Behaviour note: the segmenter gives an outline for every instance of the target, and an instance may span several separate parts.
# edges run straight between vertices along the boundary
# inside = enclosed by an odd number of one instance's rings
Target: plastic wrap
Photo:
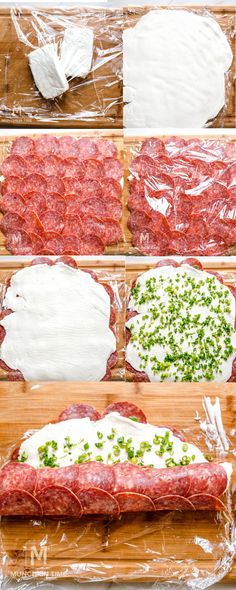
[[[228,287],[235,299],[236,293],[236,285],[235,264],[229,260],[228,265],[223,258],[204,257],[200,259],[195,258],[177,257],[159,257],[155,258],[149,257],[131,257],[127,260],[126,269],[126,321],[131,321],[131,326],[126,328],[126,348],[132,336],[132,318],[138,314],[142,319],[146,319],[147,329],[147,333],[150,326],[148,316],[142,316],[143,311],[134,311],[128,307],[132,291],[139,277],[144,273],[156,267],[169,266],[177,267],[182,264],[187,264],[191,267],[206,271],[215,276],[221,282]],[[217,369],[215,368],[212,375],[203,376],[200,372],[201,380],[198,373],[188,375],[183,372],[182,379],[178,376],[177,381],[195,381],[204,380],[214,382],[212,380],[236,382],[236,364],[234,338],[232,335],[233,348],[230,367],[232,367],[225,379],[220,374],[216,375]],[[144,357],[139,357],[139,369],[134,367],[130,362],[126,361],[126,381],[145,382],[154,379],[152,370],[150,380],[143,363]],[[165,350],[165,343],[157,344],[151,343],[150,348],[145,347],[145,352],[150,355],[153,350],[153,355],[159,353],[158,359],[163,361],[162,355]],[[156,387],[158,387],[158,382],[163,381],[174,380],[174,376],[168,373],[168,361],[166,369],[162,369],[162,372],[167,373],[162,376],[159,368],[157,371],[157,380]],[[165,329],[158,322],[158,315],[156,321],[151,320],[151,331],[155,337],[155,330],[161,326],[161,334],[165,335]],[[147,340],[145,340],[146,333],[141,321],[140,334],[138,324],[134,328],[133,335],[139,333],[138,340],[140,343],[141,333],[147,345]],[[181,359],[180,349],[187,354],[184,344],[177,348],[177,359]],[[155,360],[150,357],[146,366],[149,372],[152,364],[150,361]],[[168,341],[167,348],[169,353],[173,352],[172,345]],[[198,348],[198,343],[195,351],[201,359],[201,353]],[[152,317],[152,313],[146,307],[144,311]],[[187,338],[187,329],[184,336],[185,327],[182,327],[184,337]],[[194,360],[190,360],[190,366],[194,365]],[[131,359],[137,362],[134,354]],[[188,315],[188,306],[184,312]],[[179,317],[183,317],[180,310]],[[204,355],[208,356],[203,348]],[[181,330],[181,325],[176,328]],[[155,311],[155,299],[154,301],[154,313]],[[173,313],[173,323],[174,321],[174,311]],[[204,332],[202,338],[206,336]],[[189,345],[191,349],[191,341]],[[152,297],[150,301],[152,304]]]
[[[5,518],[1,519],[1,540],[3,588],[12,588],[12,579],[16,579],[16,587],[21,590],[37,588],[46,579],[48,583],[61,577],[80,582],[99,582],[104,584],[108,582],[126,582],[132,589],[140,581],[145,588],[169,587],[199,589],[206,588],[223,578],[232,568],[234,552],[234,523],[232,511],[232,485],[227,493],[227,512],[223,513],[202,512],[190,513],[173,512],[156,514],[127,515],[115,520],[85,517],[75,525],[75,521]],[[205,399],[203,406],[205,410],[201,408],[201,393],[199,397],[193,400],[185,418],[183,431],[188,439],[219,460],[233,460],[235,449],[235,432],[223,426],[219,403]],[[30,414],[32,427],[38,428],[44,419],[37,415],[37,406],[49,390],[47,387],[35,384],[27,389],[20,403],[24,411],[24,421],[18,413],[18,433],[20,437],[27,427]],[[12,420],[7,424],[7,414],[2,418],[5,442],[1,446],[1,462],[6,460],[18,441]],[[180,427],[180,412],[186,408],[186,398],[183,394],[178,401],[178,426]],[[19,392],[11,390],[12,405],[18,400]],[[55,412],[51,400],[49,414],[51,419]],[[100,397],[99,404],[103,404],[106,398],[106,393]],[[58,399],[61,394],[58,388],[56,406],[61,403]],[[230,392],[227,400],[222,399],[223,408],[230,398]],[[163,414],[160,408],[158,420],[162,418]],[[171,421],[175,425],[177,419],[172,416]],[[148,390],[143,390],[143,400]],[[92,395],[87,393],[86,400]],[[32,429],[24,434],[31,434]]]
[[[0,209],[3,214],[0,224],[2,241],[4,245],[4,253],[23,255],[40,255],[46,253],[50,255],[77,254],[83,255],[112,254],[123,253],[123,231],[121,225],[123,210],[123,170],[122,155],[123,141],[119,130],[113,133],[97,131],[77,132],[55,134],[19,135],[13,140],[10,136],[3,137],[0,145],[1,159],[1,187]]]
[[[122,95],[121,81],[122,77],[122,10],[109,8],[103,3],[72,7],[61,5],[59,9],[56,4],[40,9],[34,6],[25,8],[17,6],[5,15],[3,28],[6,27],[6,35],[2,37],[1,60],[1,70],[4,77],[3,86],[3,93],[0,103],[0,121],[7,124],[18,125],[71,126],[78,125],[82,127],[122,127],[122,113],[121,109]],[[57,52],[56,60],[59,60],[65,30],[76,27],[86,27],[92,30],[94,35],[93,58],[90,72],[85,78],[69,76],[68,89],[59,97],[52,99],[44,99],[35,86],[28,62],[28,56],[32,51],[50,44],[53,52]],[[60,73],[57,83],[53,77],[56,87],[60,87],[64,74]],[[44,66],[47,74],[48,69]]]
[[[127,59],[125,53],[126,49],[124,43],[124,66],[123,70],[124,80],[124,104],[128,106],[134,99],[134,88],[137,84],[137,93],[143,92],[143,102],[133,110],[128,108],[124,116],[124,126],[129,127],[144,128],[181,127],[185,128],[214,127],[235,127],[235,110],[234,67],[235,54],[234,50],[235,22],[234,8],[230,6],[226,8],[196,6],[192,8],[185,5],[184,9],[189,12],[213,19],[219,24],[231,47],[233,57],[231,65],[228,58],[224,75],[222,69],[222,82],[216,91],[218,98],[222,90],[223,79],[225,79],[225,102],[222,108],[223,98],[218,107],[219,111],[215,110],[213,118],[208,110],[209,120],[204,124],[202,114],[204,110],[204,94],[201,95],[201,87],[197,85],[197,80],[194,76],[194,71],[198,64],[193,65],[195,58],[192,63],[192,69],[188,73],[188,77],[198,89],[193,100],[188,104],[192,89],[191,84],[184,83],[184,75],[181,69],[175,83],[175,72],[171,71],[171,55],[169,65],[171,80],[166,80],[164,72],[160,74],[159,85],[154,85],[153,67],[160,67],[161,63],[155,62],[152,58],[152,52],[157,52],[158,46],[151,48],[152,39],[151,38],[151,19],[146,31],[147,41],[146,45],[144,31],[137,34],[137,38],[130,39],[126,38],[125,42],[127,46]],[[169,5],[162,7],[157,3],[150,5],[135,1],[124,7],[124,30],[131,29],[137,25],[142,17],[153,11],[164,9],[177,11],[183,10],[183,6]],[[173,117],[165,121],[161,115],[157,120],[152,112],[158,112],[158,101],[163,102],[166,95],[169,111],[174,110],[176,94],[174,84],[178,87],[178,81],[181,76],[183,81],[182,90],[186,90],[185,98],[186,106],[186,122],[182,111],[182,123],[174,124]],[[144,87],[140,87],[140,78],[134,79],[138,71],[138,52],[141,45],[142,49],[139,57],[149,60],[150,69],[144,69]],[[190,113],[194,113],[199,100],[199,95],[202,97],[198,123],[198,117],[192,121]],[[146,93],[145,84],[150,86],[153,82],[153,92],[156,99],[156,104],[151,102],[152,93]],[[136,43],[137,60],[135,64],[135,52],[128,57],[128,49],[132,50]],[[164,94],[159,93],[160,88],[166,89]],[[191,55],[185,67],[191,64]],[[203,50],[203,61],[206,66]],[[213,63],[209,70],[214,69]],[[214,86],[214,76],[211,81]],[[178,120],[178,110],[175,114]],[[172,35],[176,33],[174,27]],[[215,35],[213,43],[217,40]],[[199,84],[200,82],[200,70],[199,72]],[[134,124],[131,123],[133,116]],[[182,106],[180,101],[180,112]],[[210,43],[210,37],[207,42]],[[208,97],[210,101],[210,92]]]
[[[124,303],[125,295],[124,291],[125,287],[124,274],[124,259],[120,257],[107,258],[101,257],[97,259],[93,257],[88,258],[82,257],[74,257],[78,268],[92,273],[93,278],[97,277],[98,282],[104,285],[114,298],[111,307],[111,313],[112,329],[116,337],[116,346],[117,358],[112,354],[107,366],[107,372],[104,378],[106,380],[124,380]],[[12,275],[21,269],[30,265],[34,257],[11,257],[10,261],[2,256],[0,274],[1,302],[1,318],[6,314],[6,310],[4,311],[2,306],[4,297]],[[11,369],[1,360],[0,363],[0,379],[4,381],[7,377],[10,381],[22,380],[22,374],[18,371]],[[46,260],[54,264],[59,259],[55,257],[46,257]],[[5,336],[5,330],[1,327],[1,343]],[[73,261],[72,257],[64,257],[65,263],[70,263],[70,258]],[[111,360],[111,368],[109,369],[110,360]]]
[[[148,138],[138,141],[126,138],[129,178],[129,188],[128,203],[129,215],[127,223],[131,236],[127,233],[126,240],[131,243],[129,252],[150,255],[187,255],[210,256],[234,254],[236,239],[236,208],[235,204],[236,186],[236,151],[235,142],[229,139],[194,137],[186,138],[178,136],[159,138],[161,137]]]

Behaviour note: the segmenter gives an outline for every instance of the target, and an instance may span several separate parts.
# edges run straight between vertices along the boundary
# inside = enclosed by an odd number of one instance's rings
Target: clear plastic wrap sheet
[[[179,263],[187,258],[185,257],[176,256],[160,257],[152,257],[130,256],[126,262],[126,320],[129,316],[129,311],[128,307],[132,289],[139,276],[158,265],[159,260],[163,265],[165,258],[169,261],[172,260]],[[193,259],[197,260],[201,263],[203,270],[219,274],[223,279],[225,285],[232,288],[235,297],[236,281],[236,267],[235,258],[215,257],[198,257]],[[131,367],[126,362],[126,381],[148,381],[147,375],[143,372],[131,371]],[[232,369],[232,374],[230,381],[236,382],[236,377],[234,369],[235,361],[234,361]],[[126,343],[127,341],[127,333],[126,335]],[[155,386],[158,387],[158,382]]]
[[[137,0],[137,2],[133,1],[127,4],[123,2],[124,10],[124,30],[136,25],[142,16],[146,15],[148,12],[162,8],[172,10],[182,10],[183,8],[190,12],[194,12],[200,15],[214,18],[220,26],[227,38],[232,50],[233,56],[233,60],[230,68],[225,75],[225,104],[218,114],[213,120],[209,120],[204,127],[227,127],[231,128],[235,127],[236,114],[235,103],[235,86],[234,82],[235,62],[236,57],[235,52],[235,35],[236,31],[235,22],[235,10],[233,6],[227,5],[226,7],[222,6],[217,6],[217,2],[212,6],[201,6],[197,6],[192,1],[192,6],[179,3],[178,4],[166,2],[164,6],[159,3],[145,4]],[[144,127],[144,125],[134,125],[137,127]],[[124,86],[124,96],[126,96],[126,90]],[[159,127],[168,126],[164,124]],[[182,125],[184,128],[188,125]],[[129,98],[129,91],[127,95]]]
[[[12,590],[12,580],[16,580],[17,590],[32,590],[39,587],[46,578],[48,583],[63,577],[80,583],[99,582],[104,584],[108,582],[127,583],[128,588],[136,588],[136,583],[142,582],[142,588],[169,588],[199,590],[209,587],[229,573],[233,565],[235,542],[232,496],[233,482],[226,495],[227,513],[204,512],[188,513],[174,512],[154,514],[129,514],[112,521],[104,518],[84,518],[78,521],[5,518],[1,518],[2,589]],[[201,393],[192,393],[193,399],[182,421],[185,425],[190,415],[189,426],[182,429],[187,438],[220,461],[235,461],[235,431],[229,426],[232,422],[229,413],[233,408],[231,392],[219,393],[226,415],[227,428],[222,425],[219,402],[210,392],[211,399],[202,400]],[[18,418],[13,425],[12,417],[7,425],[7,411],[2,417],[1,463],[5,462],[24,432],[29,435],[32,431],[27,425],[31,409],[31,426],[39,428],[43,421],[42,417],[37,416],[37,403],[33,399],[33,393],[42,404],[43,393],[49,394],[49,387],[33,384],[18,401]],[[186,408],[186,393],[179,396],[176,422],[172,414],[171,423],[181,425],[180,412]],[[86,402],[99,391],[89,393],[81,386],[80,402],[87,393]],[[159,423],[164,419],[160,401],[159,415],[152,418],[152,422]],[[48,407],[49,419],[53,419],[54,413],[51,400]],[[17,400],[16,390],[9,391],[13,405]],[[104,403],[103,396],[98,396],[97,408]],[[61,394],[57,389],[56,409]],[[148,390],[140,392],[144,400]],[[150,408],[148,417],[153,415],[154,409]],[[69,391],[63,393],[69,400]],[[21,411],[26,412],[23,419]]]
[[[60,6],[55,5],[39,9],[35,6],[25,8],[18,5],[11,9],[3,9],[0,15],[2,33],[1,38],[1,59],[2,97],[0,101],[0,122],[13,125],[56,126],[105,127],[122,127],[122,28],[123,16],[122,9],[110,8],[103,4],[94,4],[76,5],[76,7]],[[28,54],[32,51],[49,43],[60,48],[65,29],[75,27],[87,27],[93,30],[94,36],[93,59],[90,73],[84,79],[80,78],[69,79],[69,88],[62,96],[52,99],[44,99],[35,86],[28,62]]]
[[[118,357],[115,365],[111,370],[111,374],[108,380],[124,380],[124,327],[125,305],[125,266],[123,257],[71,257],[65,258],[75,258],[79,270],[86,269],[95,273],[99,283],[113,290],[114,298],[112,306],[115,313],[115,320],[113,327],[117,343],[117,353]],[[0,297],[1,313],[3,310],[2,304],[8,283],[12,275],[21,269],[28,266],[35,257],[20,257],[19,256],[9,258],[5,257],[1,257],[0,266]],[[0,381],[4,380],[8,378],[12,381],[19,380],[18,371],[7,371],[3,363],[0,362]],[[60,258],[58,257],[47,256],[46,258],[55,262]],[[109,368],[107,375],[109,374]]]
[[[0,221],[0,255],[12,254],[19,255],[40,255],[46,252],[51,255],[70,254],[81,255],[124,254],[124,234],[122,220],[124,210],[123,189],[123,140],[122,131],[116,130],[112,132],[104,130],[76,130],[36,133],[20,131],[14,136],[4,135],[0,137],[0,186],[2,193],[0,199],[0,212],[3,216]],[[49,179],[50,189],[45,190],[44,185]],[[104,176],[104,165],[109,167]],[[14,177],[8,181],[9,175]],[[54,217],[50,211],[55,211]]]
[[[128,174],[127,217],[126,243],[129,244],[129,253],[136,253],[154,256],[162,255],[215,256],[235,254],[236,234],[236,146],[234,137],[183,137],[179,136],[167,137],[131,137],[125,136],[125,143]]]

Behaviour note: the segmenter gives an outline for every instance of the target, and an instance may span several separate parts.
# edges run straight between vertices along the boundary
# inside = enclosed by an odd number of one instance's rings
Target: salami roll
[[[38,495],[38,500],[42,510],[43,515],[47,516],[51,516],[77,518],[81,517],[82,513],[82,508],[80,500],[76,496],[72,491],[65,487],[58,485],[50,485],[41,490],[41,491]]]

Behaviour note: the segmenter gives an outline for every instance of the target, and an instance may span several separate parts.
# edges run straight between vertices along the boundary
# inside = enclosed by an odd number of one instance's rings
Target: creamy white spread
[[[110,313],[110,298],[104,287],[93,279],[90,274],[61,263],[52,266],[41,264],[24,268],[13,275],[5,296],[3,306],[10,309],[14,312],[2,319],[0,323],[5,329],[6,333],[1,348],[1,358],[10,368],[21,371],[26,380],[62,380],[95,381],[100,380],[105,376],[107,361],[110,356],[116,349],[116,340],[112,331],[109,327]]]
[[[47,44],[29,53],[28,57],[31,70],[36,86],[44,98],[48,99],[52,99],[62,94],[69,89],[69,86],[65,74],[64,69],[57,54],[57,44]]]
[[[151,381],[218,381],[225,382],[230,378],[232,371],[232,364],[236,354],[236,333],[234,329],[235,317],[235,300],[229,288],[221,283],[215,276],[185,264],[181,267],[165,266],[149,270],[141,275],[132,291],[128,308],[138,313],[125,324],[132,334],[126,350],[126,360],[138,371],[145,371]]]
[[[54,466],[60,467],[94,460],[109,464],[119,462],[130,461],[134,464],[164,468],[171,466],[206,462],[204,455],[195,445],[183,442],[177,437],[168,428],[140,423],[114,412],[97,421],[93,422],[88,418],[66,420],[55,424],[49,424],[36,432],[21,444],[19,452],[19,459],[25,461],[35,467]]]
[[[87,76],[91,69],[93,53],[93,43],[94,37],[92,29],[85,27],[71,27],[65,29],[65,31],[61,47],[61,63],[66,76],[71,78],[78,77],[84,78]]]
[[[163,10],[151,10],[139,20],[135,27],[124,30],[123,43],[124,63],[123,67],[124,85],[124,116],[125,126],[141,128],[148,127],[203,127],[206,123],[217,115],[225,103],[225,74],[230,68],[232,61],[232,53],[229,42],[216,20],[209,16],[203,16],[187,10]]]

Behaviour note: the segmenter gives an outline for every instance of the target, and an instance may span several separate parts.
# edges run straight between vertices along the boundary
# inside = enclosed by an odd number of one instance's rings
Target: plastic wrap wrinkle
[[[231,569],[234,555],[234,523],[232,514],[230,489],[227,493],[227,513],[203,514],[174,512],[155,514],[124,515],[117,520],[112,520],[100,517],[84,518],[79,522],[71,521],[60,521],[33,519],[26,524],[25,520],[1,518],[1,547],[3,551],[2,568],[2,576],[12,562],[12,556],[8,551],[13,534],[15,544],[14,563],[18,590],[34,590],[43,586],[50,587],[50,580],[57,584],[62,576],[83,583],[94,582],[90,589],[96,588],[95,582],[101,582],[103,590],[109,580],[109,588],[113,587],[112,581],[116,582],[115,588],[166,590],[174,588],[184,590],[202,590],[221,580]],[[30,569],[30,551],[35,545],[38,551],[46,547],[49,563],[39,563],[33,578]],[[206,445],[205,435],[197,425],[192,428],[185,429],[184,434],[196,444]],[[119,571],[118,564],[123,563],[124,554],[128,560],[131,555],[135,555],[132,564],[132,571],[127,569],[122,586],[116,585],[119,580]],[[211,452],[219,459],[220,446],[216,436]],[[13,590],[14,584],[11,578],[5,578],[2,587],[6,590]],[[227,430],[226,434],[232,452],[236,441]],[[22,550],[24,557],[23,575],[19,572],[22,565]],[[208,419],[204,409],[200,420]],[[48,582],[38,581],[39,577],[47,578]],[[156,572],[156,582],[151,582],[154,572]],[[5,461],[7,457],[2,455],[0,461]],[[178,546],[178,558],[174,548]],[[141,578],[143,583],[134,583]],[[55,571],[55,562],[59,569]],[[108,552],[109,560],[105,559]],[[13,447],[17,441],[12,441]]]

